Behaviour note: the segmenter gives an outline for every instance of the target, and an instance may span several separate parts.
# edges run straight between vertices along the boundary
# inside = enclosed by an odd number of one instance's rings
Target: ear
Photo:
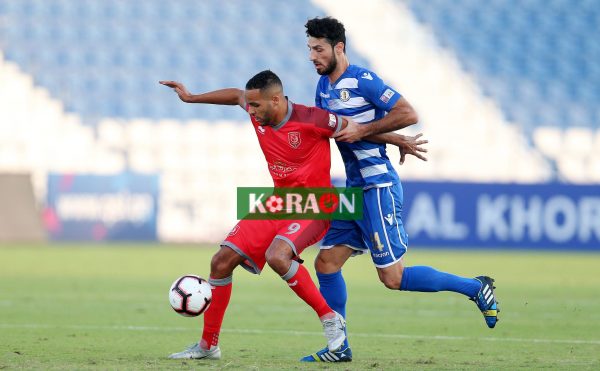
[[[271,97],[271,101],[274,106],[277,106],[279,103],[281,99],[279,95],[277,94],[276,94]]]
[[[334,48],[334,53],[335,51],[336,55],[339,55],[344,53],[344,50],[345,44],[341,41],[337,43]]]

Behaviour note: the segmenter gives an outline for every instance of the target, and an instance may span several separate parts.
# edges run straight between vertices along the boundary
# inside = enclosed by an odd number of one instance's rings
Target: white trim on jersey
[[[365,178],[375,176],[381,174],[387,173],[388,171],[386,164],[377,164],[379,165],[374,165],[365,167],[360,169],[360,172],[363,178]]]
[[[359,123],[363,123],[373,121],[375,118],[375,109],[373,109],[351,116],[350,116],[355,122]]]
[[[399,230],[399,223],[397,213],[396,215],[395,200],[393,195],[391,192],[391,187],[386,188],[388,189],[389,194],[392,201],[392,207],[394,211],[394,218],[396,222],[396,227],[400,243],[405,247],[406,252],[408,251],[408,247],[403,240],[402,236]]]
[[[353,97],[344,102],[340,98],[332,99],[328,102],[330,102],[329,110],[340,110],[354,108],[359,108],[371,104],[362,97]]]
[[[374,188],[382,188],[387,187],[393,185],[393,183],[391,182],[385,182],[387,183],[374,184],[368,185],[364,187],[363,186],[363,190],[368,190]]]
[[[358,79],[356,78],[343,78],[335,85],[334,89],[338,90],[341,89],[354,89],[358,88]]]
[[[379,211],[382,228],[386,239],[388,249],[394,261],[398,260],[394,254],[393,251],[393,247],[391,246],[389,238],[387,232],[387,227],[384,219],[382,207],[381,208],[380,188],[378,188],[377,191],[377,196]]]
[[[381,157],[380,153],[379,148],[374,148],[372,149],[367,149],[353,150],[353,152],[358,160],[361,160],[366,158],[375,157]]]

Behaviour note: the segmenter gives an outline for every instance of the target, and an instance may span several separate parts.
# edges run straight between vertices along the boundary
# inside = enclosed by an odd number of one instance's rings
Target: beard
[[[332,55],[332,59],[330,62],[325,68],[322,72],[317,71],[319,75],[328,75],[330,74],[336,69],[337,65],[337,59],[335,55],[335,54]]]

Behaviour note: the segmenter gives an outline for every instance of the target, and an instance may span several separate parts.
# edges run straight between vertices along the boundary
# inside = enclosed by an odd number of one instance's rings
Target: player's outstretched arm
[[[349,126],[339,132],[335,135],[336,140],[351,143],[372,135],[389,132],[404,128],[417,123],[418,121],[418,115],[406,99],[400,98],[388,113],[386,116],[379,120],[356,126]]]
[[[429,152],[421,145],[427,144],[429,140],[419,139],[424,134],[420,133],[414,136],[407,136],[394,133],[383,133],[381,134],[377,134],[363,139],[378,143],[383,143],[395,145],[399,148],[401,157],[399,162],[401,166],[405,161],[406,155],[412,155],[423,161],[427,161],[427,158],[422,154]]]
[[[242,90],[235,88],[227,88],[199,94],[191,94],[182,83],[174,81],[159,81],[159,83],[173,89],[178,95],[183,102],[190,103],[219,104],[217,105],[238,105],[244,108],[244,96]]]

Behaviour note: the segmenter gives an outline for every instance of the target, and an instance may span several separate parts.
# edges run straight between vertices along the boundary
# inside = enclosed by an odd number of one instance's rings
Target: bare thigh
[[[210,277],[217,279],[226,278],[232,275],[234,269],[246,259],[229,247],[225,246],[221,246],[218,252],[213,255],[211,262],[211,270]]]

